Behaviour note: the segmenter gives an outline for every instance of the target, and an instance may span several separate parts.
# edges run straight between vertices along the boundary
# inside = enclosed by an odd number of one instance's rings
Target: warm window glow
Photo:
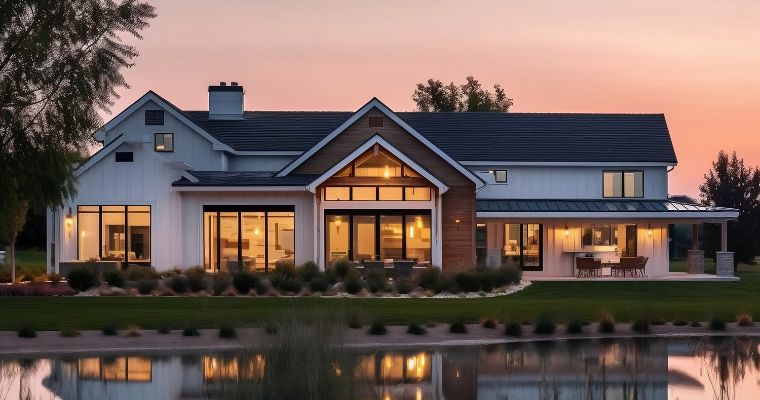
[[[325,196],[325,200],[330,201],[346,201],[350,200],[350,187],[325,187],[324,190]]]
[[[154,150],[157,152],[174,152],[173,137],[173,133],[155,133],[154,136]]]
[[[405,187],[405,199],[408,201],[431,201],[431,187]]]
[[[374,150],[358,158],[354,164],[354,176],[359,177],[382,177],[386,178],[402,176],[402,168],[401,163],[381,150]]]
[[[80,260],[88,260],[95,259],[115,261],[126,261],[139,262],[150,262],[151,246],[151,223],[150,206],[79,206],[77,215],[78,221],[78,247]]]
[[[643,171],[603,171],[603,197],[643,197]]]

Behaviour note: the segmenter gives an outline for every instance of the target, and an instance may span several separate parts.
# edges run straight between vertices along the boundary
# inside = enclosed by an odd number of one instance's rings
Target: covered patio
[[[685,203],[669,200],[489,200],[479,199],[478,204],[478,229],[477,242],[478,262],[483,266],[494,267],[510,263],[521,267],[525,272],[526,279],[538,280],[733,280],[733,253],[728,251],[727,234],[727,222],[738,217],[738,210]],[[687,265],[684,272],[670,272],[669,229],[670,224],[689,224],[693,226],[692,249],[688,250]],[[714,275],[705,273],[704,252],[698,248],[698,226],[705,223],[721,225],[722,234],[721,245],[716,258],[716,271]]]

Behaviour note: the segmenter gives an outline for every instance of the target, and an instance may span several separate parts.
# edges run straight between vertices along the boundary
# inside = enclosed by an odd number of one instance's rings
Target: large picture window
[[[542,236],[543,230],[541,224],[504,224],[504,244],[502,250],[502,260],[504,265],[514,265],[526,271],[538,271],[542,270],[542,251],[543,243]]]
[[[432,235],[430,210],[326,210],[325,225],[326,258],[329,264],[344,257],[357,262],[368,260],[412,259],[420,263],[429,263],[431,259],[431,251]]]
[[[603,197],[608,198],[639,198],[644,196],[643,179],[643,171],[603,171]]]
[[[218,271],[233,272],[245,269],[254,271],[269,272],[278,261],[295,261],[295,219],[294,206],[204,206],[203,224],[204,248],[204,265],[206,270],[214,272]]]
[[[137,263],[149,263],[151,259],[150,239],[151,235],[151,213],[150,206],[140,205],[136,206],[112,205],[89,205],[78,207],[78,234],[78,260],[119,261]]]
[[[618,252],[623,256],[637,256],[637,225],[633,224],[610,224],[599,223],[595,224],[582,224],[582,243],[583,247],[609,246],[617,248]]]

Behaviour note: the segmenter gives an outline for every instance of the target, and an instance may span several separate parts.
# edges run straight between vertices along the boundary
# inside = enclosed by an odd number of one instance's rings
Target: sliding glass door
[[[413,259],[420,263],[429,263],[431,259],[431,247],[432,239],[430,210],[326,210],[325,221],[325,257],[329,265],[342,257],[355,261]]]
[[[505,265],[513,265],[527,271],[538,271],[542,270],[542,224],[504,224],[504,241],[502,251],[502,263]]]

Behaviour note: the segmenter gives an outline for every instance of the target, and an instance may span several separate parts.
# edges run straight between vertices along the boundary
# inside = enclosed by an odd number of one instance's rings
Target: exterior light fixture
[[[569,236],[569,230],[567,224],[565,224],[564,229],[564,236],[567,237]]]
[[[390,177],[389,167],[386,164],[384,171],[384,178],[386,178],[386,179]]]
[[[456,228],[458,231],[459,229],[459,225],[461,221],[458,219],[455,220]]]
[[[648,229],[647,233],[648,237],[652,237],[653,233],[652,229],[651,224],[648,225]]]
[[[70,236],[71,229],[73,228],[73,218],[72,214],[71,207],[69,207],[68,212],[65,217],[65,225],[67,230]]]

